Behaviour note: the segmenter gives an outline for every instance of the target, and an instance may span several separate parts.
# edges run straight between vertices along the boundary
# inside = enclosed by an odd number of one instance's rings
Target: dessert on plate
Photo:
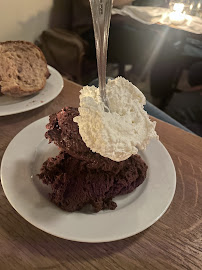
[[[45,136],[49,141],[54,143],[59,147],[60,151],[59,155],[55,157],[51,157],[43,163],[39,176],[43,183],[51,186],[52,192],[50,195],[51,201],[64,210],[71,212],[82,209],[86,205],[91,205],[93,210],[97,212],[104,209],[115,209],[117,206],[113,199],[116,196],[130,193],[146,179],[147,165],[138,154],[138,149],[144,149],[151,139],[158,137],[155,131],[155,122],[151,122],[146,112],[143,107],[146,101],[144,96],[141,91],[124,78],[119,77],[114,80],[109,80],[106,89],[110,112],[106,112],[99,94],[99,89],[93,86],[86,86],[81,90],[80,99],[80,105],[79,109],[67,107],[57,113],[50,116]]]

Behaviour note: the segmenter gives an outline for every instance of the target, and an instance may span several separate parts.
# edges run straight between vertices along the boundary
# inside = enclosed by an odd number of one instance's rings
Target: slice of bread
[[[46,83],[46,79],[50,76],[47,66],[46,60],[42,52],[38,47],[33,44],[29,42],[21,41],[8,41],[6,42],[0,43],[0,89],[1,93],[9,96],[18,97],[30,95],[39,91],[44,88]]]

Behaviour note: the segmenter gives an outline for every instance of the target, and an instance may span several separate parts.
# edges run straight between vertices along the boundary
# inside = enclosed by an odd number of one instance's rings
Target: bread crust
[[[46,79],[50,76],[50,73],[47,67],[47,62],[43,53],[36,45],[30,42],[26,41],[22,41],[18,40],[19,41],[10,41],[0,42],[0,49],[1,47],[1,46],[12,45],[16,45],[20,47],[27,46],[27,45],[31,48],[36,49],[40,54],[40,58],[42,59],[46,66],[45,76],[43,79],[43,83],[41,87],[31,90],[29,90],[23,89],[23,87],[16,84],[17,85],[12,85],[8,87],[3,87],[1,84],[1,75],[0,78],[0,92],[3,94],[15,97],[19,97],[31,95],[40,91],[43,89],[46,83]],[[44,74],[43,75],[44,77]]]
[[[22,88],[16,85],[17,86],[13,86],[7,89],[5,89],[2,91],[1,92],[2,94],[14,97],[20,97],[27,96],[37,93],[43,89],[45,87],[46,81],[45,81],[43,85],[44,86],[39,89],[35,89],[31,91],[22,90]]]

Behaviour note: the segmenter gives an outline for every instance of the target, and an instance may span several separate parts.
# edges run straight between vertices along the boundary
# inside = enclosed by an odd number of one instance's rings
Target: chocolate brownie
[[[49,142],[53,142],[60,148],[61,152],[54,158],[49,158],[43,165],[39,177],[44,184],[51,185],[52,190],[51,199],[56,205],[65,210],[71,212],[82,209],[85,205],[89,204],[93,206],[93,210],[97,212],[103,209],[115,209],[117,205],[112,199],[116,196],[126,194],[131,192],[146,179],[147,166],[139,155],[132,156],[125,161],[117,162],[111,160],[91,151],[84,143],[79,133],[78,125],[72,120],[78,113],[78,109],[72,108],[64,108],[59,112],[50,116],[49,124],[47,126],[48,130],[45,135]]]

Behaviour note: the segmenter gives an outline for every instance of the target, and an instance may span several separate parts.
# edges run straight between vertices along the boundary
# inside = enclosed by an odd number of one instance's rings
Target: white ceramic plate
[[[46,104],[55,98],[59,95],[63,87],[63,79],[59,72],[57,70],[50,66],[48,66],[49,71],[51,75],[47,80],[45,87],[38,93],[30,96],[18,98],[13,98],[8,96],[2,95],[0,95],[0,116],[3,116],[15,114],[31,110],[42,106]]]
[[[48,196],[49,190],[47,186],[42,184],[36,175],[39,171],[42,164],[48,157],[56,155],[59,152],[54,144],[48,144],[48,140],[44,139],[45,130],[45,126],[48,122],[48,117],[39,120],[28,126],[17,135],[11,142],[5,152],[2,160],[1,169],[1,180],[4,191],[10,203],[20,215],[33,225],[46,232],[65,239],[86,242],[107,242],[122,239],[136,234],[146,229],[158,220],[164,213],[170,204],[174,195],[176,183],[176,177],[174,165],[169,154],[162,144],[156,140],[151,141],[146,150],[140,154],[148,165],[148,169],[147,178],[141,186],[131,193],[127,195],[117,197],[115,200],[118,206],[114,211],[107,210],[96,213],[81,212],[69,213],[62,210],[49,201]]]

